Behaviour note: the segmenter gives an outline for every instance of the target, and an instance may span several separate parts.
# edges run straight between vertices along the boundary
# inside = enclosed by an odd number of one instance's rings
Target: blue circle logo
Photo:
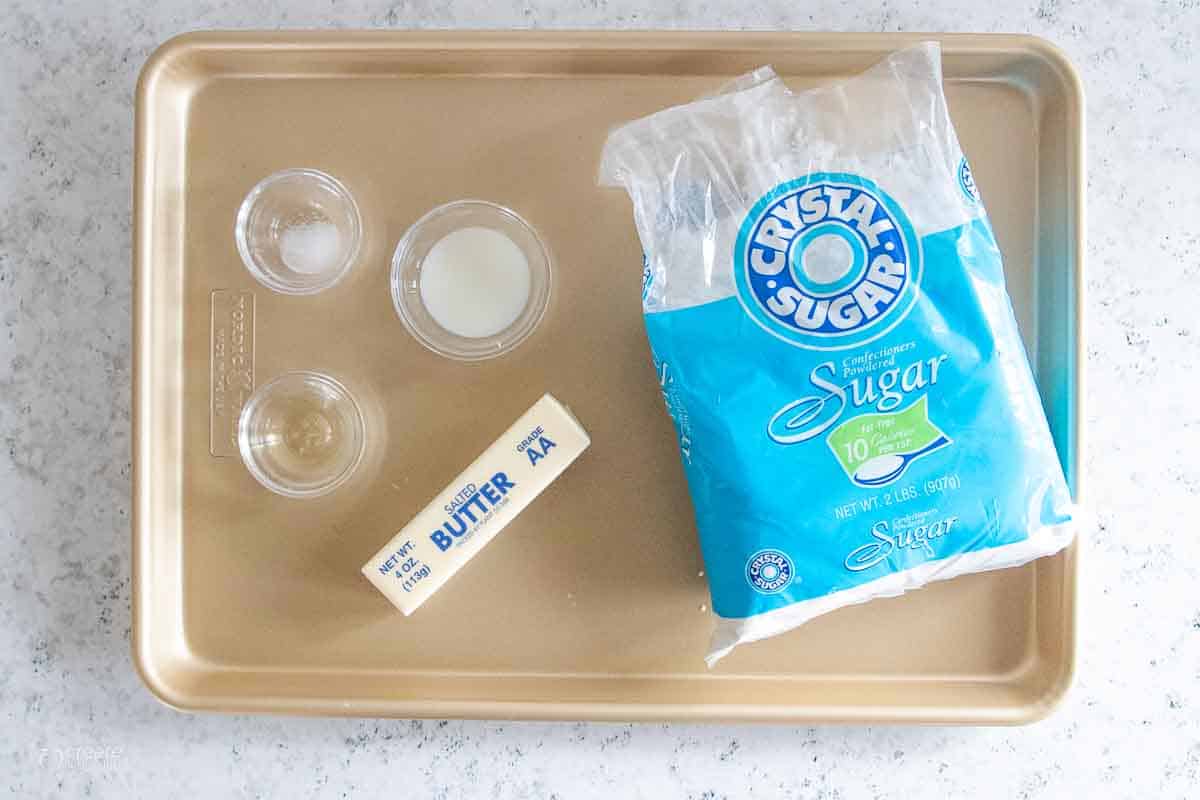
[[[775,594],[784,590],[792,583],[794,575],[794,565],[789,556],[780,550],[772,549],[764,549],[751,556],[746,565],[746,579],[754,590],[763,594]]]
[[[734,256],[735,279],[739,300],[750,317],[768,332],[798,347],[832,351],[856,346],[883,335],[908,314],[918,293],[922,267],[920,242],[908,218],[895,201],[872,182],[855,175],[839,173],[817,173],[776,186],[755,204],[740,228]]]
[[[964,156],[959,163],[957,171],[958,180],[960,188],[968,200],[973,203],[978,203],[980,198],[969,164]]]

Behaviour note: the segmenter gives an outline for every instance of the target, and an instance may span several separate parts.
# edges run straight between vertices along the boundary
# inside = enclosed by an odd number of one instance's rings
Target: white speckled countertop
[[[0,580],[0,792],[15,797],[351,797],[392,785],[394,795],[437,798],[666,797],[910,798],[1198,797],[1200,790],[1200,539],[1194,528],[1200,490],[1200,414],[1189,397],[1200,360],[1200,190],[1199,88],[1200,5],[1195,0],[1005,3],[969,0],[871,4],[782,0],[644,3],[626,0],[571,2],[363,2],[359,0],[231,0],[71,3],[9,0],[0,14]],[[1064,705],[1048,721],[1019,729],[745,727],[373,721],[183,715],[160,706],[137,681],[129,657],[131,95],[137,71],[157,43],[188,28],[279,27],[515,27],[1022,31],[1048,37],[1066,50],[1084,76],[1088,98],[1089,213],[1087,475],[1096,523],[1087,534],[1078,679]]]

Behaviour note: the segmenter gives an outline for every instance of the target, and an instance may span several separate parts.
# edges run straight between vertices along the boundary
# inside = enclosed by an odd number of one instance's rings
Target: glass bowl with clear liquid
[[[238,428],[238,445],[243,462],[256,480],[271,491],[287,497],[310,498],[328,494],[349,479],[362,460],[365,441],[365,426],[361,408],[349,390],[333,377],[313,371],[296,371],[283,374],[254,391],[241,412]]]

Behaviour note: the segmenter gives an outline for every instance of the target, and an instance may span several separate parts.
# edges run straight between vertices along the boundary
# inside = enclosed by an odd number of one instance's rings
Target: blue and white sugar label
[[[957,171],[957,175],[959,186],[966,198],[972,203],[978,203],[980,199],[979,193],[975,183],[971,169],[965,156],[959,160]]]
[[[851,174],[819,173],[780,185],[757,202],[745,220],[735,245],[734,272],[739,298],[747,314],[768,332],[788,342],[815,349],[845,349],[884,335],[906,315],[919,291],[922,269],[920,244],[907,217],[897,204],[872,182]]]
[[[362,569],[363,574],[405,614],[412,613],[566,469],[591,443],[587,434],[570,412],[550,395],[545,395],[390,541]]]
[[[773,549],[764,549],[751,556],[746,565],[746,578],[751,587],[756,591],[763,594],[775,594],[787,588],[794,578],[794,565],[790,557],[782,551]]]
[[[1071,541],[1073,506],[1007,294],[1000,254],[942,92],[939,46],[929,41],[889,54],[861,75],[798,93],[765,66],[729,84],[724,91],[629,122],[610,133],[601,157],[600,182],[627,188],[645,256],[642,310],[663,399],[675,423],[717,620],[707,661],[711,665],[739,644],[781,633],[836,608],[907,591],[933,580],[1020,564],[1059,551]]]
[[[985,217],[919,237],[903,207],[876,180],[846,173],[816,173],[784,182],[761,197],[745,216],[731,257],[736,296],[644,316],[669,411],[676,422],[708,571],[714,611],[722,617],[744,618],[848,589],[931,561],[1023,541],[1033,529],[1067,520],[1068,499],[1010,309],[987,306],[1004,293],[1000,253]]]

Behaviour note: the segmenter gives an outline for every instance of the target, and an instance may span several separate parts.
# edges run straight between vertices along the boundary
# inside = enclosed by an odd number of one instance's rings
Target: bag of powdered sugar
[[[602,153],[601,182],[628,190],[645,256],[643,299],[645,326],[668,410],[675,423],[699,532],[717,625],[708,661],[713,664],[738,644],[776,635],[836,608],[907,591],[934,580],[1021,564],[1069,545],[1073,507],[1006,291],[1000,253],[946,108],[936,43],[901,50],[851,81],[794,94],[766,67],[712,96],[626,124],[611,134]]]

